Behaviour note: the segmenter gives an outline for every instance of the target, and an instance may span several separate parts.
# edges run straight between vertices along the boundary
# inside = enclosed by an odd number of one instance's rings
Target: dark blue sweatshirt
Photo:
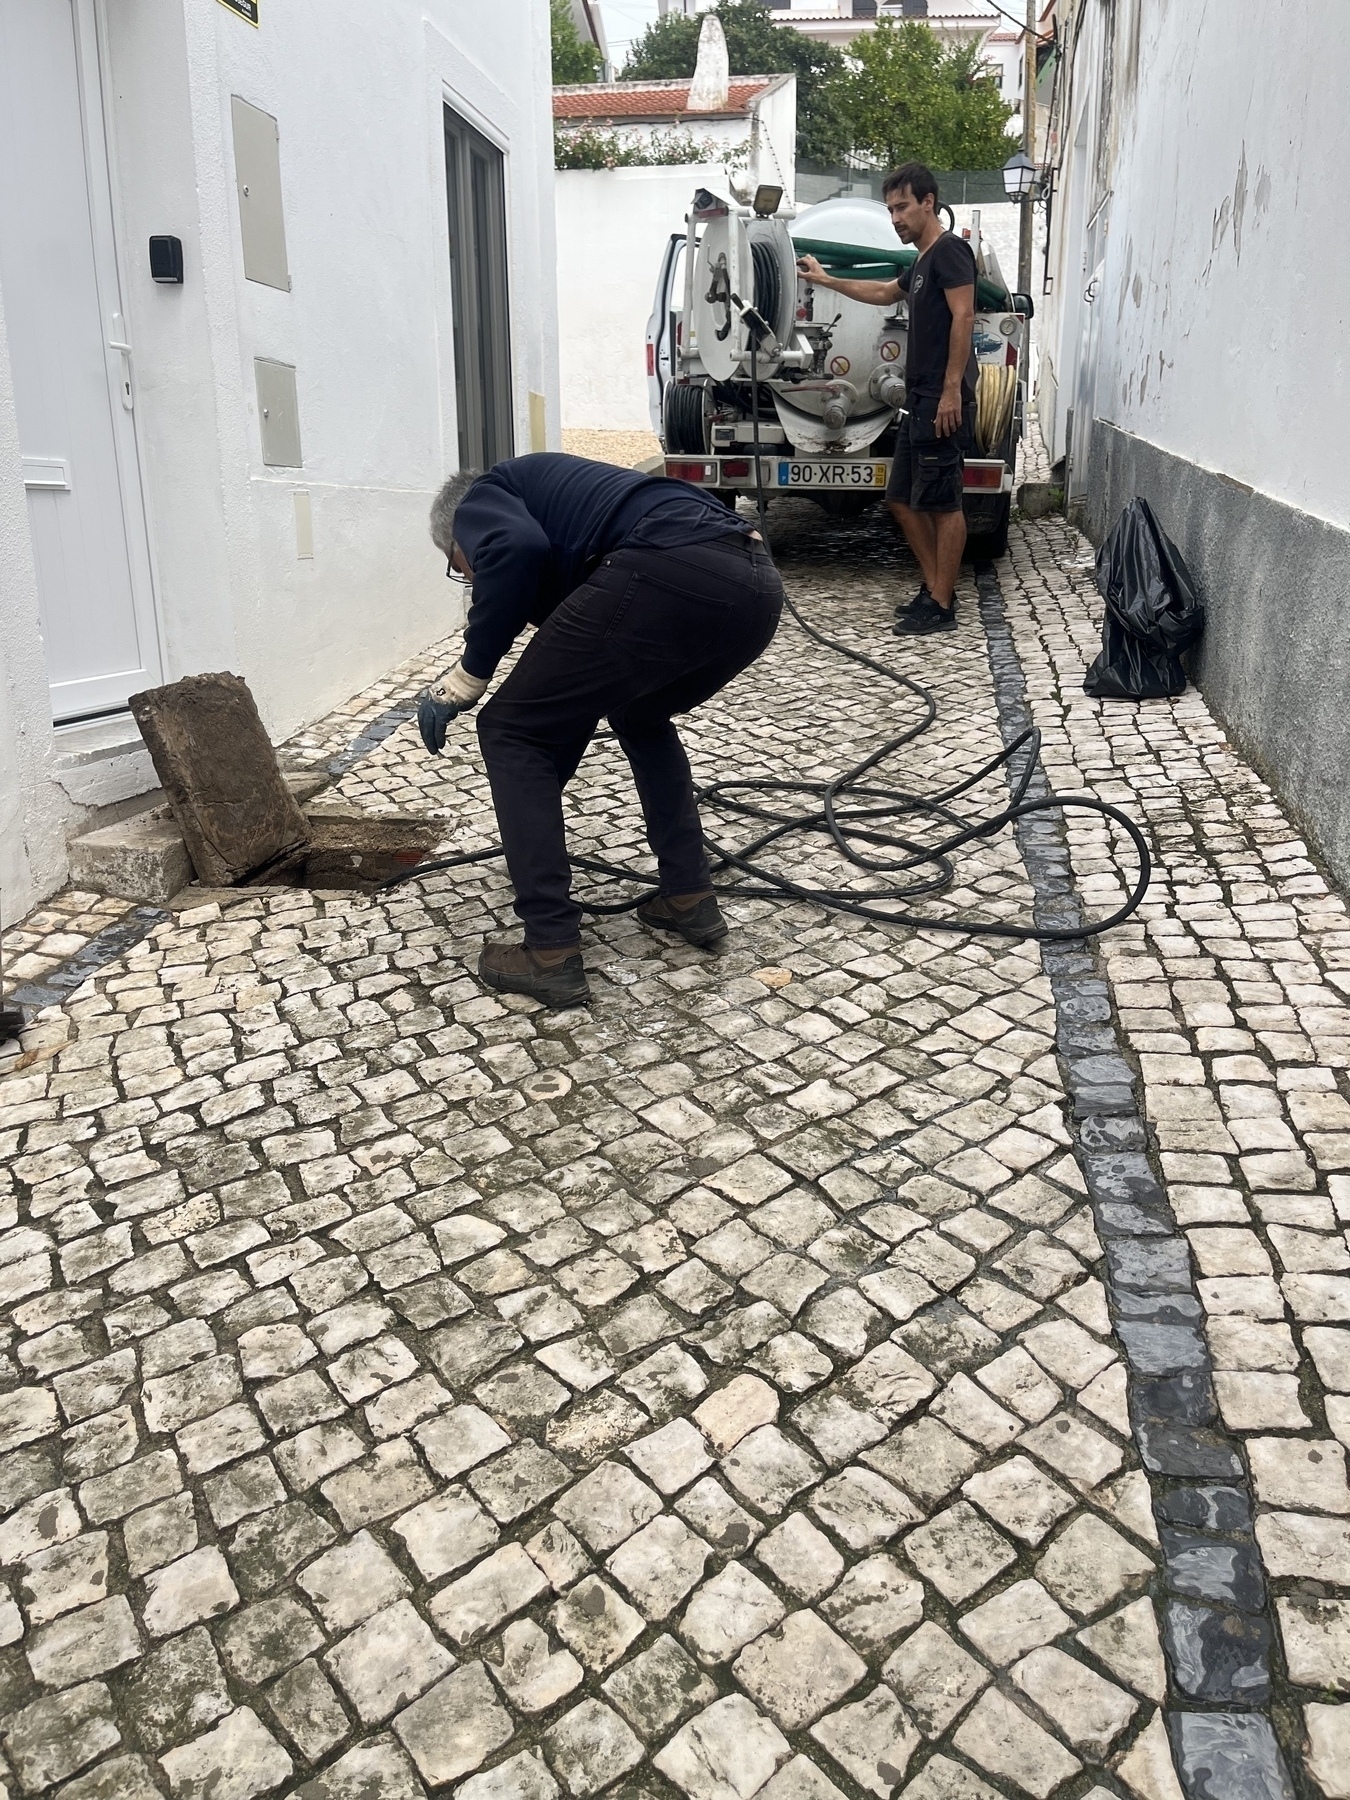
[[[653,549],[673,548],[755,529],[706,492],[688,483],[561,454],[539,453],[500,462],[474,484],[455,512],[454,538],[473,573],[472,600],[466,625],[463,665],[475,678],[489,678],[525,623],[540,624],[569,593],[584,582],[604,556],[624,545]]]

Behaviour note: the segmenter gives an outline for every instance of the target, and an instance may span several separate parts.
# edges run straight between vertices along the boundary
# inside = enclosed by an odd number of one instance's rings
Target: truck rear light
[[[655,347],[652,341],[648,340],[646,346],[646,372],[649,378],[656,374],[655,360]]]
[[[722,471],[724,476],[730,478],[748,478],[751,472],[751,462],[747,459],[733,459],[722,461]]]
[[[1006,366],[1015,367],[1017,362],[1017,352],[1015,346],[1010,342],[1006,347]]]
[[[667,459],[665,467],[666,476],[673,478],[700,484],[716,483],[717,478],[717,464],[713,462],[676,460]]]
[[[963,485],[966,489],[989,490],[999,490],[1002,486],[1004,471],[1003,461],[967,461],[964,466],[963,477]]]

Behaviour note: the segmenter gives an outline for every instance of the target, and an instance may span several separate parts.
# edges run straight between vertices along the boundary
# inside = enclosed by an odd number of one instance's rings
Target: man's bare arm
[[[973,338],[975,290],[973,284],[946,289],[946,297],[952,320],[949,337],[949,350],[942,393],[935,415],[936,436],[945,437],[959,430],[962,417],[962,381],[969,357]]]
[[[830,289],[862,303],[882,306],[896,303],[903,294],[898,281],[872,281],[841,278],[830,275],[815,257],[807,255],[799,259],[797,267],[800,273],[815,286]]]

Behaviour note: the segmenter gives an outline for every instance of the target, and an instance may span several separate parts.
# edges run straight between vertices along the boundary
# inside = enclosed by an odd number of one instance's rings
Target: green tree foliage
[[[730,71],[733,75],[791,73],[797,76],[798,155],[803,161],[829,164],[842,158],[851,135],[839,106],[838,86],[845,62],[836,49],[815,41],[789,26],[775,24],[763,0],[718,0],[713,10],[721,21],[727,41]],[[622,73],[624,79],[688,79],[694,74],[702,15],[671,14],[653,23],[633,45]]]
[[[879,20],[875,31],[859,36],[850,48],[850,68],[840,84],[839,102],[847,118],[853,151],[889,167],[914,158],[938,170],[999,168],[1014,148],[1004,129],[1014,109],[1001,99],[997,78],[985,69],[977,41],[947,45],[922,21]]]
[[[593,83],[599,78],[602,68],[602,59],[597,46],[581,39],[572,17],[568,0],[550,0],[552,56],[552,80],[555,85]]]

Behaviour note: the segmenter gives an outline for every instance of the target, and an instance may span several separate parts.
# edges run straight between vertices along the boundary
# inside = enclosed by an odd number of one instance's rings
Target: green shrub
[[[577,170],[615,169],[620,167],[715,163],[736,167],[745,161],[745,150],[730,152],[730,148],[707,138],[697,139],[686,127],[653,132],[647,142],[633,140],[625,133],[591,125],[570,126],[560,122],[555,127],[555,165],[558,169]]]

